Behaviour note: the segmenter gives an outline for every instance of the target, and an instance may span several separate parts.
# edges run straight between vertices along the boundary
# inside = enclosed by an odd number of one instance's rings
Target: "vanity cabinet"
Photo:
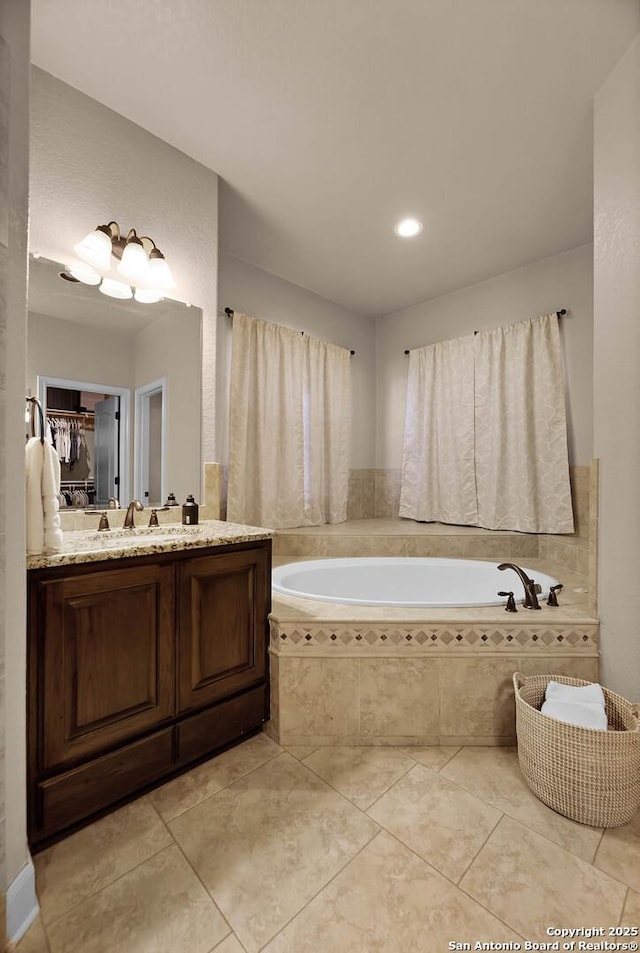
[[[189,764],[259,728],[268,716],[267,618],[270,607],[271,540],[236,545],[176,551],[29,571],[28,665],[28,736],[29,840],[36,850],[61,833],[137,792],[186,768]]]

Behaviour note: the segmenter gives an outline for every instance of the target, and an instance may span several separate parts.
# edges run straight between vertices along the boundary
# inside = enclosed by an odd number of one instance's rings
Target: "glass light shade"
[[[397,235],[401,237],[413,237],[417,235],[421,232],[423,227],[421,222],[414,218],[406,218],[397,223],[394,230]]]
[[[96,230],[89,234],[80,242],[73,246],[76,254],[80,259],[99,271],[108,271],[111,264],[112,245],[110,237],[104,232]]]
[[[108,278],[103,278],[100,286],[99,291],[107,296],[119,299],[128,299],[132,298],[133,294],[131,287],[123,282]]]
[[[99,284],[102,279],[100,274],[93,268],[87,265],[71,265],[67,267],[68,273],[76,280],[85,284],[94,286]]]
[[[162,299],[162,293],[159,291],[140,288],[136,288],[134,295],[135,300],[141,303],[147,303],[145,304],[156,303]]]
[[[124,249],[121,260],[117,267],[118,272],[135,284],[140,283],[149,284],[149,261],[146,253],[142,245],[139,241],[134,240],[128,242]]]
[[[147,282],[151,287],[169,291],[177,286],[174,280],[169,267],[164,257],[155,257],[152,252],[149,262],[149,269]]]

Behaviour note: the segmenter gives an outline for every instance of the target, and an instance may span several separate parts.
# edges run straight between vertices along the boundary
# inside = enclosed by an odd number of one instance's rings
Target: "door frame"
[[[162,450],[161,457],[161,492],[160,506],[167,497],[167,451],[167,378],[163,377],[136,388],[134,396],[135,401],[134,410],[134,437],[135,441],[134,464],[134,494],[146,506],[149,501],[145,501],[144,497],[145,483],[148,487],[149,439],[149,404],[150,398],[158,393],[162,394],[161,431]]]
[[[46,396],[48,387],[60,387],[66,389],[100,393],[110,396],[120,397],[119,457],[120,461],[120,505],[126,507],[131,499],[131,449],[130,445],[131,423],[131,389],[98,383],[38,375],[37,380],[38,395],[46,418],[47,409]]]

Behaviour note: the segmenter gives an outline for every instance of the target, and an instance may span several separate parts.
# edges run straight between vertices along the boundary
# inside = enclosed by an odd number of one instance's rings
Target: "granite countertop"
[[[216,520],[209,520],[192,527],[179,524],[166,524],[155,527],[138,527],[132,530],[118,529],[103,532],[93,531],[64,532],[63,549],[59,552],[26,556],[27,569],[37,569],[116,559],[160,553],[255,541],[273,538],[273,530]]]

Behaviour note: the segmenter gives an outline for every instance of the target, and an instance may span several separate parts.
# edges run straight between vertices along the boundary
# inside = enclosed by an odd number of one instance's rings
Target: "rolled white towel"
[[[562,722],[596,730],[607,730],[608,724],[604,706],[596,703],[582,702],[567,702],[546,700],[543,704],[541,710],[542,714],[546,715]]]
[[[604,709],[605,701],[602,687],[597,683],[593,683],[583,686],[575,686],[562,684],[551,680],[547,686],[545,694],[545,700],[550,701],[564,703],[581,703],[598,704]]]

